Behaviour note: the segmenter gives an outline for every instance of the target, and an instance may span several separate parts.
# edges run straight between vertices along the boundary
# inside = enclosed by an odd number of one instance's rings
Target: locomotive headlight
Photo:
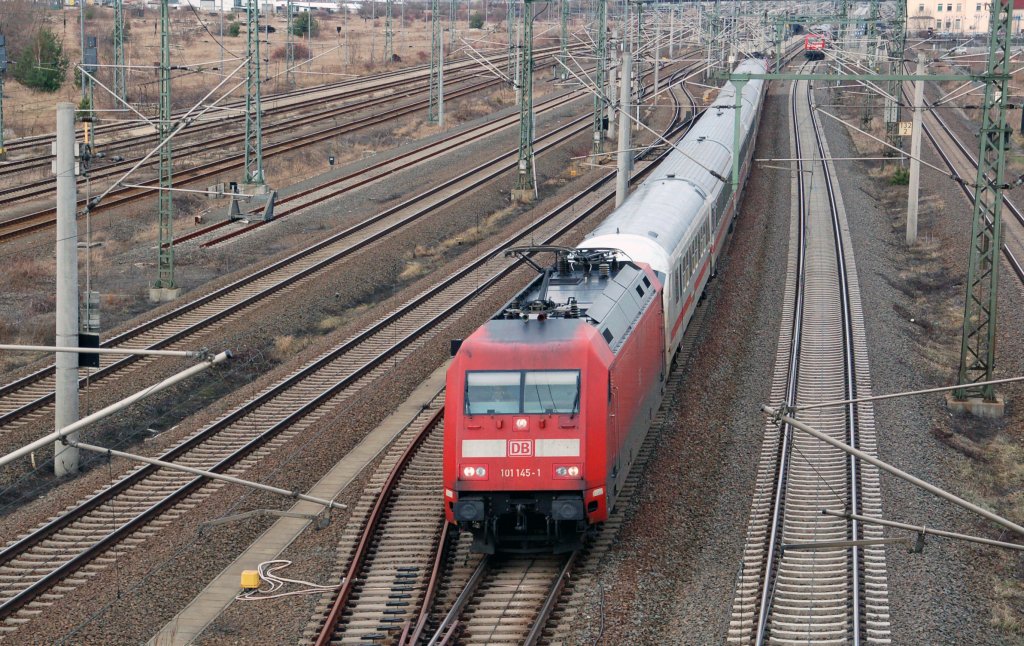
[[[553,468],[553,478],[568,479],[578,478],[581,473],[581,467],[578,465],[555,465]]]
[[[487,480],[487,467],[482,465],[466,465],[460,468],[461,478],[465,480]]]

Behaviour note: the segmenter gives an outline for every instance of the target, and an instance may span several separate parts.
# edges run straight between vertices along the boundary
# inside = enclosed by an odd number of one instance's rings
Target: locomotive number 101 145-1
[[[542,471],[538,468],[536,469],[522,468],[503,468],[499,470],[502,478],[519,478],[540,477]]]

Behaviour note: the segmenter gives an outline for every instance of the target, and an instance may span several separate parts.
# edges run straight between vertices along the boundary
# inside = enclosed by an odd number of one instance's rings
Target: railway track
[[[500,251],[527,238],[553,244],[610,200],[610,193],[596,199],[591,194],[614,176],[610,174],[597,181],[583,195],[564,203],[381,320],[162,455],[160,459],[219,472],[240,473],[326,415],[422,347],[426,336],[477,297],[485,294],[514,273],[523,261],[505,258]],[[219,484],[146,465],[135,470],[31,532],[8,544],[0,554],[0,632],[14,633],[70,589],[87,582],[91,573],[107,565],[99,556],[116,546],[121,552],[139,546],[144,540],[125,541],[130,537],[145,539],[154,536],[176,516],[219,489]],[[592,202],[580,209],[580,199]]]
[[[519,118],[517,113],[463,131],[448,135],[437,141],[417,147],[393,157],[382,160],[362,169],[331,180],[321,185],[300,191],[278,199],[275,206],[275,221],[373,182],[385,179],[396,172],[452,151],[474,139],[488,135],[518,124]],[[236,229],[199,243],[201,247],[208,248],[267,225],[266,221],[259,220],[243,225],[225,220],[196,230],[174,240],[175,245],[211,234],[216,231],[234,225]],[[578,90],[543,99],[535,106],[536,114],[541,114],[563,106],[583,96]],[[439,191],[444,185],[434,188]],[[249,213],[257,213],[258,208]]]
[[[270,145],[271,136],[295,131],[307,126],[319,126],[324,122],[371,109],[384,110],[387,105],[422,94],[429,85],[425,82],[404,83],[401,87],[385,87],[381,89],[382,96],[373,96],[374,93],[354,92],[335,98],[329,97],[310,104],[301,114],[282,114],[264,124],[263,133]],[[244,143],[245,133],[232,121],[194,125],[181,131],[174,141],[174,154],[180,156],[201,155],[208,151],[216,152],[239,147]],[[106,187],[98,181],[119,177],[141,160],[155,144],[154,137],[138,137],[137,140],[125,141],[118,149],[125,157],[115,163],[106,163],[106,159],[96,159],[94,166],[90,171],[90,179],[95,185]],[[19,201],[37,200],[51,195],[55,189],[55,180],[52,176],[0,189],[0,197],[11,203]],[[463,73],[452,78],[452,88],[458,97],[464,95],[466,82],[478,81],[471,85],[479,90],[489,85],[479,82],[475,73]],[[420,100],[384,111],[388,116],[403,116],[422,104]],[[25,163],[34,168],[49,169],[51,160],[47,155]],[[324,109],[309,110],[321,103],[331,104]],[[85,177],[79,179],[79,184],[84,187]],[[331,128],[314,132],[332,132]],[[226,126],[234,131],[225,133]],[[351,99],[339,105],[335,102]],[[369,120],[370,125],[376,124],[376,120]],[[187,172],[189,168],[182,168],[180,172]],[[186,136],[193,141],[185,142]],[[108,156],[114,151],[106,150]]]
[[[924,109],[922,123],[925,134],[944,163],[953,175],[963,179],[957,182],[969,203],[974,204],[974,192],[971,188],[977,175],[978,163],[974,153],[970,151],[937,112],[932,109]],[[1004,207],[1013,216],[1008,226],[1004,217],[1004,231],[1008,232],[1001,244],[1001,250],[1005,259],[1020,282],[1024,282],[1024,213],[1004,193],[1003,201]],[[904,84],[902,88],[905,98],[912,104],[912,95]],[[925,108],[932,108],[932,104],[925,100]]]
[[[727,638],[730,643],[783,644],[889,643],[890,638],[884,549],[880,545],[851,546],[847,542],[882,538],[882,529],[820,514],[823,508],[841,508],[880,517],[881,511],[878,471],[815,439],[767,421],[742,567],[739,575]],[[791,189],[798,198],[792,224],[784,310],[771,397],[773,405],[792,405],[870,395],[870,378],[856,270],[834,167],[831,162],[798,162]],[[800,412],[802,421],[864,451],[876,452],[873,410],[869,403]],[[791,95],[793,158],[829,159],[827,144],[813,110],[813,90],[804,80],[795,84]]]
[[[405,201],[224,287],[103,342],[103,347],[164,348],[183,346],[200,334],[207,333],[212,326],[224,324],[232,317],[242,315],[303,281],[332,268],[336,263],[431,214],[471,189],[495,178],[513,168],[517,160],[516,150],[511,150],[478,167],[456,176],[444,183],[427,189]],[[52,413],[54,366],[49,366],[0,388],[0,436]],[[103,356],[100,369],[86,379],[80,380],[80,387],[107,387],[123,376],[136,374],[153,359],[129,357],[118,359]],[[536,138],[538,155],[587,129],[586,117],[580,117]],[[311,195],[304,196],[307,206],[334,196],[330,191],[314,201]],[[548,103],[552,110],[561,104],[562,98]]]
[[[368,245],[412,223],[458,197],[462,193],[505,172],[514,165],[516,152],[508,151],[475,170],[458,175],[368,219],[241,279],[103,342],[102,347],[163,348],[183,346],[197,335],[208,331],[211,326],[225,323],[229,317],[241,315],[267,299],[313,276]],[[53,398],[54,366],[50,365],[0,388],[0,436],[51,413]],[[133,374],[153,360],[130,357],[119,359],[103,356],[99,370],[80,382],[80,387],[99,385],[123,374]],[[281,199],[287,213],[320,203],[356,187],[356,182],[332,189],[338,181],[347,182],[348,177]],[[538,155],[586,128],[583,117],[536,138]],[[496,124],[484,124],[463,135],[456,135],[426,147],[421,159],[427,159],[440,144],[450,151],[460,138],[493,131]],[[571,99],[563,94],[537,104],[538,113],[559,107]],[[245,232],[248,227],[221,237],[225,238]],[[220,227],[213,225],[200,233],[208,233]],[[378,177],[387,175],[387,168],[382,168]],[[515,118],[500,121],[511,125]]]
[[[429,74],[429,65],[417,65],[401,69],[263,96],[263,110],[265,115],[298,107],[305,109],[309,106],[355,96],[379,92],[388,85],[399,86],[407,82],[420,80]],[[51,133],[11,140],[6,143],[7,154],[20,153],[24,157],[0,163],[0,177],[25,170],[28,164],[34,163],[33,157],[48,156],[55,136]],[[156,143],[155,132],[138,133],[142,130],[151,130],[148,126],[142,127],[135,124],[113,123],[101,124],[94,127],[93,132],[98,139],[110,138],[103,146],[103,150],[118,150],[126,143],[148,142],[152,145]],[[450,73],[478,69],[478,62],[468,58],[446,62],[446,71]],[[244,99],[222,103],[222,108],[237,111],[245,108]],[[508,54],[503,50],[488,55],[502,61]],[[543,48],[538,52],[548,56],[559,48]],[[171,115],[176,120],[184,116],[186,112],[180,111]],[[220,118],[214,117],[210,119],[221,122]]]
[[[526,238],[555,243],[610,200],[610,191],[598,198],[593,193],[613,177],[610,173],[582,193],[536,221],[391,314],[165,453],[160,458],[219,472],[241,472],[303,430],[421,347],[429,333],[476,297],[487,292],[514,273],[523,261],[504,258],[499,251]],[[158,533],[178,515],[219,489],[219,483],[210,483],[175,472],[167,473],[149,465],[130,471],[115,482],[27,534],[9,543],[0,554],[0,633],[14,634],[68,591],[86,583],[94,572],[107,566],[106,560],[96,558],[110,550],[129,551]]]
[[[501,560],[469,554],[470,536],[461,537],[445,522],[439,494],[443,422],[440,393],[393,446],[352,515],[352,521],[342,541],[339,566],[331,579],[344,581],[337,594],[323,598],[303,637],[316,644],[381,642],[402,644],[451,643],[457,633],[461,643],[485,643],[534,644],[540,639],[569,581],[579,555]],[[624,503],[606,525],[609,530],[591,544],[605,550],[621,520]],[[622,496],[634,491],[642,469],[636,468],[626,480]],[[641,447],[638,466],[650,455],[655,441],[651,438]],[[663,407],[653,425],[663,424],[666,418]],[[678,371],[669,380],[678,386]],[[670,136],[689,123],[665,133]],[[600,200],[599,205],[610,199],[610,194]],[[681,116],[677,103],[676,121]]]
[[[336,137],[386,123],[396,118],[422,110],[426,104],[426,99],[417,99],[392,108],[325,128],[321,128],[298,136],[265,145],[263,149],[265,159],[290,152],[299,147],[310,145]],[[31,213],[7,219],[0,223],[0,243],[53,226],[56,221],[56,208],[46,208]],[[242,167],[245,153],[239,152],[227,155],[215,161],[205,162],[175,173],[175,185],[188,185],[201,180],[213,180],[226,171]],[[154,194],[158,190],[153,180],[132,182],[133,186],[118,188],[110,192],[105,200],[93,209],[94,214],[117,207]],[[496,80],[490,80],[453,90],[448,98],[456,98],[469,95],[501,82]],[[113,169],[104,169],[99,174],[104,177],[121,176],[126,168]],[[36,189],[35,197],[47,194],[51,191],[52,180],[45,180],[47,185]],[[244,135],[234,134],[227,137],[231,142],[239,143]],[[363,110],[366,106],[347,106],[346,111]],[[80,208],[86,206],[86,197],[77,201]],[[196,144],[204,149],[207,144]],[[285,124],[280,129],[289,129]]]

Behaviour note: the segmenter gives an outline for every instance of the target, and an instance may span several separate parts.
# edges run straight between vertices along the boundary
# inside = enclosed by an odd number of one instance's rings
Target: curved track
[[[768,421],[742,565],[727,639],[733,643],[824,644],[889,642],[889,628],[884,549],[879,546],[843,546],[846,541],[882,538],[881,528],[821,515],[822,508],[845,509],[880,517],[881,505],[877,471],[822,443],[787,426],[780,428]],[[784,312],[771,398],[773,405],[796,405],[870,395],[870,377],[857,278],[842,203],[831,162],[799,162],[791,190],[798,198],[792,229]],[[870,404],[805,411],[799,417],[809,425],[868,452],[876,452],[873,413]],[[822,130],[813,113],[813,94],[807,82],[797,82],[792,95],[794,158],[825,159],[829,157]],[[833,543],[808,548],[808,543]]]
[[[343,565],[332,578],[345,577],[339,593],[321,601],[316,617],[303,636],[319,644],[382,641],[415,644],[428,641],[435,644],[451,643],[458,633],[460,643],[537,643],[576,564],[576,556],[521,559],[505,562],[469,554],[470,536],[458,537],[444,521],[438,489],[440,479],[440,454],[441,413],[430,412],[431,421],[409,439],[403,438],[391,450],[394,464],[385,479],[379,471],[352,518],[365,518],[365,523],[351,529],[340,552]],[[668,137],[685,127],[688,122],[669,129]],[[609,201],[609,194],[587,210]],[[433,621],[434,610],[445,616]],[[422,511],[434,509],[433,517]],[[681,116],[677,103],[676,120]]]

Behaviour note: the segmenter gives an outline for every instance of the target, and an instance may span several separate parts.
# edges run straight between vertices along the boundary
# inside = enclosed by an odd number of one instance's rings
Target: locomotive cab
[[[459,448],[456,488],[459,497],[451,506],[452,518],[473,531],[477,551],[493,552],[500,545],[503,551],[535,551],[555,545],[556,550],[576,548],[585,524],[582,421],[581,417],[583,370],[569,366],[565,359],[555,359],[553,368],[518,370],[469,370],[464,373],[462,428],[465,432]],[[565,349],[552,347],[553,352]]]

